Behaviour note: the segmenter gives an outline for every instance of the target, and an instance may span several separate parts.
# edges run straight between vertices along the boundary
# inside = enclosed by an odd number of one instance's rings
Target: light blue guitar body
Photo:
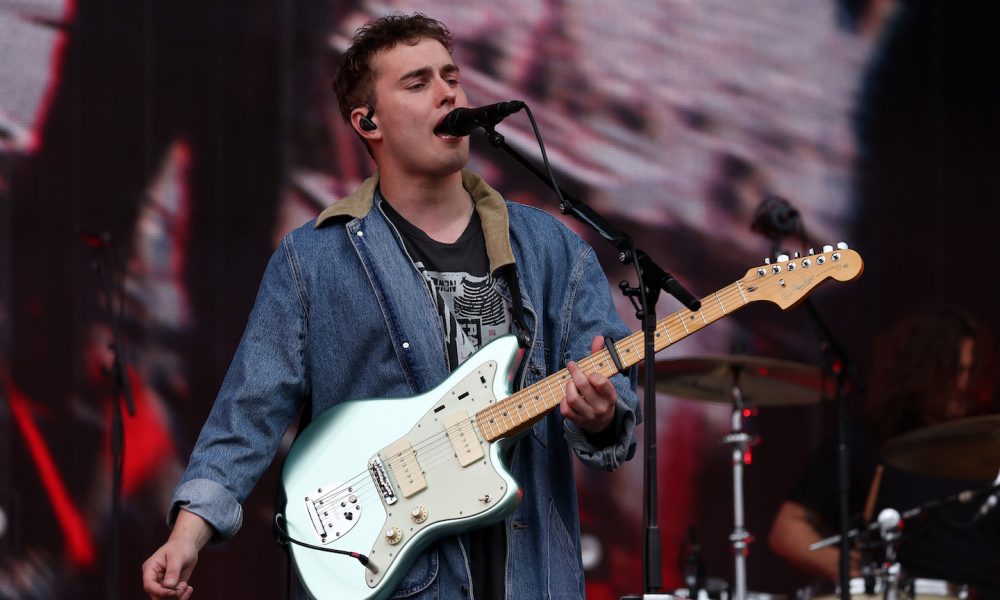
[[[469,359],[436,388],[417,397],[347,401],[327,410],[305,429],[289,451],[281,474],[286,503],[283,512],[290,537],[313,545],[360,553],[368,557],[378,571],[374,573],[351,556],[323,552],[290,544],[296,570],[311,598],[345,600],[384,598],[391,593],[417,556],[433,541],[446,535],[496,522],[514,510],[519,499],[519,487],[501,460],[503,441],[488,442],[478,430],[475,414],[508,395],[518,349],[514,335],[493,341]]]

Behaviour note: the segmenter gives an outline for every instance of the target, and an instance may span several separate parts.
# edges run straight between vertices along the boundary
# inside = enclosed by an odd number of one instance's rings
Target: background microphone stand
[[[645,353],[643,422],[644,442],[643,512],[644,530],[643,558],[644,592],[641,596],[625,596],[624,599],[666,599],[674,596],[659,593],[662,588],[661,540],[657,516],[656,410],[655,385],[655,336],[656,318],[655,305],[662,289],[672,295],[692,311],[700,310],[701,303],[674,278],[654,263],[646,253],[635,248],[633,240],[627,235],[619,231],[590,207],[574,199],[559,187],[551,170],[537,126],[529,108],[525,105],[548,172],[547,176],[506,143],[503,136],[494,130],[495,123],[484,126],[490,144],[505,151],[558,195],[560,213],[570,215],[586,224],[617,248],[619,261],[624,264],[634,264],[640,287],[632,287],[625,281],[620,282],[620,288],[636,309],[636,317],[642,321]]]
[[[847,401],[847,379],[852,380],[854,391],[859,390],[855,366],[827,326],[810,298],[806,298],[804,305],[809,316],[815,325],[820,339],[820,349],[823,356],[822,368],[824,379],[831,377],[835,380],[834,397],[837,413],[838,432],[837,463],[839,534],[838,597],[842,600],[850,600],[850,541],[848,533],[850,513],[849,508],[849,443],[847,436],[849,421],[849,409]],[[804,244],[808,244],[800,214],[785,199],[771,195],[765,198],[754,214],[751,229],[772,241],[772,256],[787,255],[788,251],[781,248],[782,241],[787,235],[796,234]]]
[[[95,258],[92,266],[98,275],[105,297],[112,337],[109,347],[113,355],[113,364],[104,372],[111,377],[113,387],[111,396],[112,420],[110,435],[112,467],[111,520],[109,531],[109,548],[107,581],[109,598],[113,600],[118,597],[118,569],[119,565],[121,493],[125,446],[122,412],[122,398],[130,417],[135,415],[135,405],[130,384],[127,375],[127,368],[121,342],[121,323],[124,306],[124,266],[118,274],[116,289],[115,269],[121,263],[114,254],[110,235],[105,233],[98,235],[83,232],[79,232],[80,239],[94,250]],[[118,297],[118,309],[114,309],[116,292]]]

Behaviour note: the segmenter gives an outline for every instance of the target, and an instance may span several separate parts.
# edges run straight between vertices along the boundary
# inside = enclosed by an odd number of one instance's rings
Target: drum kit
[[[674,592],[676,597],[733,599],[738,600],[781,597],[746,591],[746,563],[751,536],[745,528],[743,481],[743,468],[751,462],[752,447],[758,440],[744,430],[744,420],[760,408],[796,406],[818,403],[832,393],[833,381],[823,375],[818,367],[787,361],[742,355],[721,355],[658,361],[655,375],[657,392],[674,396],[729,405],[732,409],[731,430],[723,439],[730,448],[733,488],[733,530],[729,537],[734,558],[734,584],[731,589],[724,583],[720,591],[717,579],[712,591],[698,588],[694,581],[686,581],[688,587]],[[885,548],[885,559],[864,569],[866,577],[850,580],[848,597],[857,599],[928,600],[934,598],[974,598],[975,594],[968,587],[934,579],[921,579],[908,576],[896,560],[901,520],[953,503],[986,499],[980,511],[984,514],[996,504],[1000,480],[1000,414],[956,420],[916,430],[892,439],[882,447],[882,463],[904,471],[937,477],[988,481],[995,478],[992,485],[935,501],[900,513],[893,509],[884,509],[866,530],[849,532],[848,536],[858,539],[870,534],[879,539],[867,543]],[[839,598],[839,593],[823,595],[806,588],[796,593],[800,600]],[[839,542],[839,535],[813,545],[810,550]]]

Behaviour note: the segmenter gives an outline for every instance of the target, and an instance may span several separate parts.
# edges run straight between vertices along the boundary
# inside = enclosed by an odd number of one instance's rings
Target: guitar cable
[[[306,543],[295,539],[290,536],[282,523],[285,517],[280,513],[276,513],[274,520],[274,529],[279,544],[290,542],[303,547],[315,550],[349,556],[355,558],[368,570],[375,575],[379,572],[378,566],[365,555],[359,552],[342,550],[331,548],[325,548]]]

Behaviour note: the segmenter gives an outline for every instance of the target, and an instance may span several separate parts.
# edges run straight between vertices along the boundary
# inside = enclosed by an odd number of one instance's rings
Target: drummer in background
[[[967,489],[982,489],[990,482],[944,479],[908,473],[886,466],[880,469],[879,447],[888,440],[906,432],[947,421],[997,412],[993,392],[995,368],[993,343],[988,331],[982,324],[956,310],[945,309],[903,321],[876,342],[874,369],[866,401],[849,429],[849,513],[860,516],[850,526],[860,525],[884,508],[894,508],[900,512]],[[1000,598],[1000,508],[976,519],[981,500],[967,505],[952,505],[924,518],[907,521],[899,548],[898,558],[907,576],[973,584],[981,591],[981,598]],[[780,508],[768,540],[773,551],[799,569],[836,581],[839,573],[839,549],[836,544],[811,552],[807,546],[838,532],[836,434],[820,445],[806,470]],[[851,577],[860,575],[860,554],[852,551]]]

